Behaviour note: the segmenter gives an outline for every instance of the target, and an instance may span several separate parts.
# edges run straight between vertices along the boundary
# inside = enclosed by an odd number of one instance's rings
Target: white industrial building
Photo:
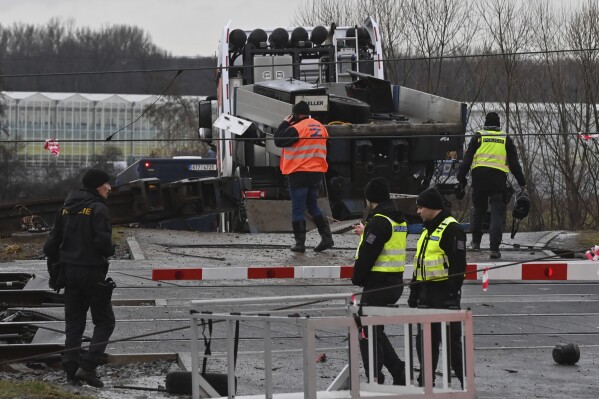
[[[145,115],[130,126],[115,135],[113,141],[108,142],[104,139],[120,129],[128,125],[142,114],[145,108],[158,98],[154,95],[94,94],[72,93],[26,92],[1,92],[7,109],[2,125],[3,138],[21,141],[17,146],[18,159],[30,165],[42,165],[51,160],[62,166],[75,166],[91,164],[95,161],[95,156],[103,154],[107,145],[115,146],[121,149],[123,156],[122,160],[128,160],[148,155],[159,144],[154,141],[137,141],[157,138],[158,130]],[[60,145],[60,155],[55,159],[51,153],[43,148],[45,140],[55,138]],[[115,141],[120,139],[128,141]]]

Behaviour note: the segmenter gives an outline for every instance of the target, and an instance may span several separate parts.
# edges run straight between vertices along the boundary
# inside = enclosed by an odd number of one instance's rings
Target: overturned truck
[[[282,120],[291,113],[293,105],[302,100],[310,105],[312,117],[326,125],[330,143],[327,159],[329,168],[323,183],[321,204],[328,214],[338,221],[361,217],[363,213],[363,188],[370,178],[381,176],[389,180],[392,193],[405,198],[416,195],[430,185],[442,162],[461,158],[465,132],[466,104],[389,83],[384,76],[384,64],[379,26],[369,17],[360,27],[298,27],[294,29],[251,30],[231,29],[229,24],[224,28],[220,44],[217,74],[217,95],[200,103],[200,138],[213,146],[217,153],[218,176],[222,177],[237,176],[241,181],[245,208],[241,211],[228,214],[223,220],[227,230],[237,230],[247,222],[250,231],[284,231],[289,229],[289,217],[282,217],[290,212],[289,196],[286,179],[279,169],[280,148],[274,146],[273,135]]]

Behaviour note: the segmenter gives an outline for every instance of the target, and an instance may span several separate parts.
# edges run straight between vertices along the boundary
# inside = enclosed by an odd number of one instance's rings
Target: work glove
[[[458,183],[455,188],[455,195],[458,200],[460,200],[464,198],[465,194],[465,189],[467,185],[467,183],[466,181],[462,181]]]
[[[409,308],[416,308],[418,304],[417,298],[412,298],[412,296],[410,296],[407,302]]]
[[[113,290],[116,288],[116,284],[113,279],[109,277],[109,278],[104,279],[106,280],[102,283],[98,283],[99,293],[104,299],[104,300],[109,302],[111,299]]]
[[[413,285],[411,288],[410,286],[410,295],[408,298],[408,307],[413,308],[417,307],[418,305],[418,297],[420,293],[420,290],[416,289]]]
[[[417,284],[412,284],[410,287],[410,294],[407,302],[410,309],[411,308],[416,308],[418,305],[418,299],[420,292],[420,288]]]

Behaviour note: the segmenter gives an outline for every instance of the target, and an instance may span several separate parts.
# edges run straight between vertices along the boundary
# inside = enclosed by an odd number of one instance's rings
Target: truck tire
[[[330,122],[343,122],[355,124],[364,123],[368,123],[370,114],[370,105],[360,100],[349,97],[345,97],[334,95],[329,95],[329,118]]]

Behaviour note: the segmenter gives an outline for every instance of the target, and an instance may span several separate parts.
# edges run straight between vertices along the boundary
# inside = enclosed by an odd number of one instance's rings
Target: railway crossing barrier
[[[275,266],[237,267],[208,267],[186,268],[153,268],[152,273],[152,279],[157,281],[178,280],[238,280],[261,279],[311,279],[318,278],[347,279],[351,278],[353,271],[353,266],[344,265],[340,266],[316,265],[318,266]],[[516,264],[506,262],[467,264],[466,280],[482,280],[482,270],[486,267],[492,267],[504,264],[511,266],[489,270],[489,278],[493,281],[497,280],[548,281],[599,281],[599,262],[583,261],[547,261],[543,262],[527,262]],[[413,265],[407,265],[403,276],[412,276]],[[475,274],[475,270],[481,270]]]

